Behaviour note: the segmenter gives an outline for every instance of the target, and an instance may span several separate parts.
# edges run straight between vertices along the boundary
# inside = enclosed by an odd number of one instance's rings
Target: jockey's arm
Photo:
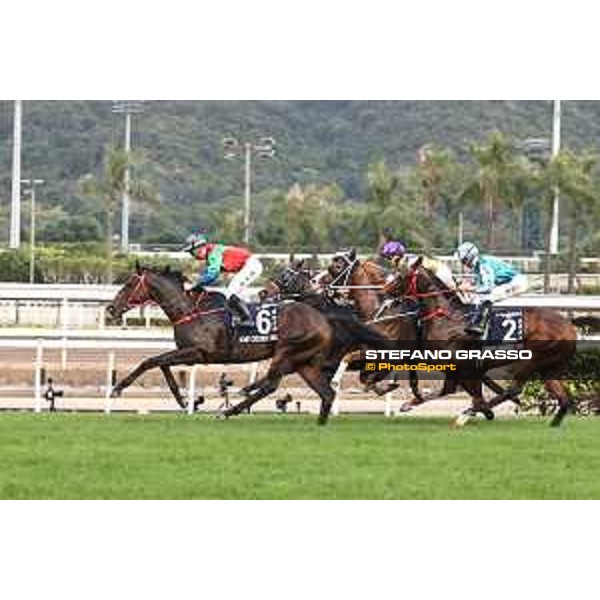
[[[489,294],[493,290],[495,281],[495,274],[492,268],[482,263],[479,270],[479,277],[477,277],[477,283],[475,291],[479,294]]]

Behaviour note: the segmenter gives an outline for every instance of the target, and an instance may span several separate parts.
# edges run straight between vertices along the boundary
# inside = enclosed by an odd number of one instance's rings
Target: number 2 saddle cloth
[[[226,318],[230,319],[230,326],[236,330],[236,338],[239,343],[262,343],[276,341],[278,338],[278,324],[279,308],[282,304],[274,303],[247,303],[253,322],[253,326],[245,326],[239,325],[237,317],[228,312]]]
[[[523,309],[519,307],[493,307],[486,332],[483,339],[489,342],[518,342],[523,341],[524,333],[524,324]],[[471,318],[475,315],[476,306],[469,306],[469,317]]]

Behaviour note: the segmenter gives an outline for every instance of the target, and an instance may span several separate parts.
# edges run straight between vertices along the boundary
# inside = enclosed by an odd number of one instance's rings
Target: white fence
[[[0,325],[9,326],[29,325],[34,326],[46,326],[64,329],[79,328],[105,328],[105,307],[117,294],[120,286],[92,285],[80,285],[8,284],[2,283],[0,287]],[[536,306],[571,311],[600,311],[600,296],[542,295],[531,294],[510,299],[501,303],[510,306]],[[150,327],[152,321],[164,319],[161,309],[152,305],[132,310],[124,316],[125,324],[129,321],[143,322],[146,327]],[[249,293],[254,296],[260,288],[252,288]]]

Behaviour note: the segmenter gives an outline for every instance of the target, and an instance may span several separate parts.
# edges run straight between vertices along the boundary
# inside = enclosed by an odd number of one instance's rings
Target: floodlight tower
[[[143,101],[118,100],[113,102],[112,112],[116,114],[125,114],[125,151],[128,158],[131,151],[131,115],[135,113],[140,113],[144,111],[144,106]],[[124,253],[128,252],[129,248],[129,215],[130,211],[129,202],[130,170],[128,163],[125,173],[125,182],[122,200],[121,227],[121,248]]]
[[[35,222],[36,200],[36,186],[45,184],[44,180],[40,179],[22,179],[21,183],[29,186],[29,190],[31,202],[30,229],[30,253],[29,276],[29,280],[31,284],[35,283],[35,245],[36,237]]]
[[[223,140],[224,157],[231,160],[239,158],[243,155],[245,164],[244,208],[244,244],[249,245],[251,233],[251,196],[252,174],[252,158],[255,154],[258,158],[266,159],[274,158],[276,151],[275,149],[276,143],[273,137],[262,137],[256,142],[247,141],[242,142],[235,138],[230,137]]]
[[[20,247],[21,235],[21,154],[22,129],[22,100],[14,100],[13,151],[12,176],[11,214],[10,233],[9,245],[11,249],[17,249]]]

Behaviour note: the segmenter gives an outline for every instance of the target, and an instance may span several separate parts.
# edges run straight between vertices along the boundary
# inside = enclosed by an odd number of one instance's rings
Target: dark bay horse
[[[304,303],[292,302],[282,304],[279,309],[277,341],[261,343],[240,343],[225,320],[226,302],[222,294],[205,292],[194,298],[184,291],[184,276],[167,268],[161,271],[138,266],[107,308],[107,315],[117,321],[130,309],[151,302],[159,305],[172,323],[177,349],[145,360],[114,387],[112,397],[117,397],[141,375],[151,369],[160,368],[175,399],[183,409],[186,405],[170,368],[177,365],[243,363],[272,359],[267,375],[244,390],[246,400],[226,414],[236,414],[263,397],[274,391],[284,375],[297,372],[321,399],[319,423],[324,424],[327,420],[335,394],[327,374],[320,368],[325,358],[332,356],[332,345],[339,334],[332,326],[332,316],[328,319],[316,309]],[[347,342],[353,349],[373,340],[372,333],[358,322],[348,325],[344,317],[335,322],[339,330],[345,332]],[[360,335],[366,336],[361,342]]]

